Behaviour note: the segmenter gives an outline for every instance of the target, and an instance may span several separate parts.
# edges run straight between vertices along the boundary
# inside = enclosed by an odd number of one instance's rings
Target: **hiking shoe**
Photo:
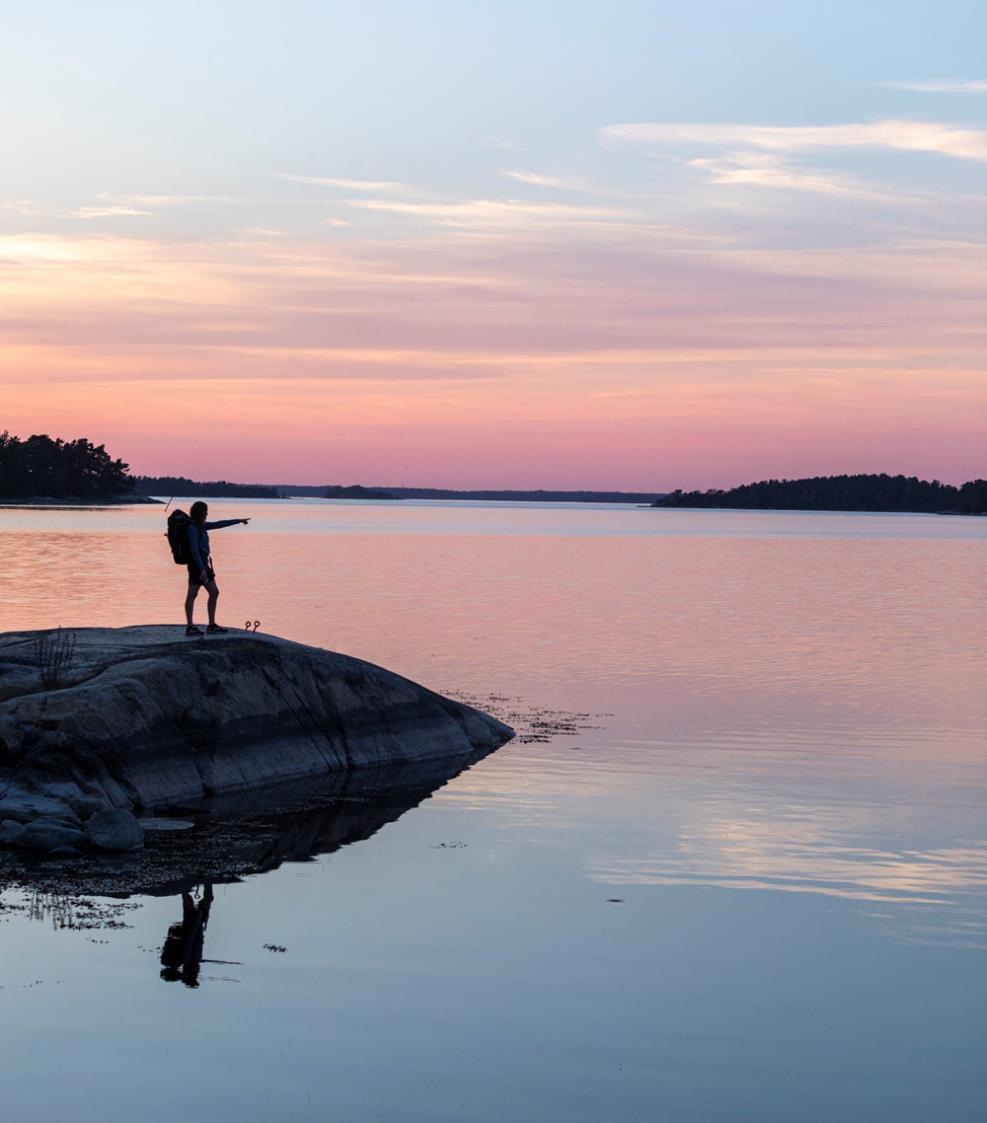
[[[216,624],[210,624],[207,628],[207,632],[210,634],[225,633],[229,630]]]
[[[194,636],[202,636],[204,633],[197,627],[193,625],[186,626],[185,635],[189,637]]]

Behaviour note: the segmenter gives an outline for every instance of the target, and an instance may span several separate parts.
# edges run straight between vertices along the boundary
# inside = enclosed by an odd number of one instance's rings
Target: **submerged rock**
[[[43,817],[51,818],[70,823],[77,823],[79,819],[79,812],[63,800],[49,794],[43,794],[33,791],[27,792],[12,788],[0,800],[0,820],[9,820],[19,823],[27,823]],[[0,776],[4,772],[0,768]],[[90,813],[98,808],[94,807]]]
[[[124,809],[105,809],[94,814],[87,822],[85,832],[90,845],[97,849],[115,851],[136,849],[144,846],[144,829],[132,813]]]
[[[11,819],[0,822],[0,845],[12,846],[17,844],[17,840],[24,830],[24,825]]]
[[[265,787],[272,783],[369,768],[467,756],[490,751],[510,739],[514,731],[489,715],[444,697],[371,663],[270,636],[237,632],[189,640],[178,627],[148,626],[117,629],[72,629],[72,643],[57,645],[65,657],[53,665],[46,632],[0,634],[0,819],[23,825],[42,818],[81,835],[83,826],[105,809],[139,810],[195,808],[216,795]],[[0,839],[20,846],[11,827]]]
[[[136,820],[145,832],[163,832],[193,829],[195,825],[193,821],[185,819],[152,816]]]
[[[81,830],[51,819],[38,819],[25,825],[5,822],[0,837],[0,841],[22,848],[49,852],[64,849],[77,850],[85,845],[85,835]]]

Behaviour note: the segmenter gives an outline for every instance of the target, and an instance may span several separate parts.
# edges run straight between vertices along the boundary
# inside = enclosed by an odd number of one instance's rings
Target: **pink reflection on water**
[[[212,513],[217,519],[249,508],[253,525],[214,532],[213,544],[221,592],[220,614],[229,626],[260,618],[263,629],[382,663],[439,689],[517,695],[534,704],[616,713],[625,736],[647,743],[748,743],[781,737],[789,746],[850,737],[901,756],[914,752],[961,760],[980,755],[987,717],[981,673],[987,648],[979,588],[987,560],[984,536],[947,537],[958,520],[844,516],[752,515],[703,512],[691,537],[681,515],[671,534],[655,522],[664,512],[236,503],[216,501]],[[5,577],[0,628],[180,621],[186,573],[172,563],[161,534],[162,508],[118,512],[0,512]],[[711,536],[719,514],[729,534]]]

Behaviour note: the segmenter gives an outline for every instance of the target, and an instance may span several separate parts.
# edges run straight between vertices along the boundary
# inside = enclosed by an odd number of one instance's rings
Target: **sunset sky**
[[[655,489],[726,486],[761,477],[885,470],[957,482],[986,474],[987,4],[972,3],[509,2],[44,2],[6,6],[0,48],[0,430],[96,439],[143,473],[272,482]]]

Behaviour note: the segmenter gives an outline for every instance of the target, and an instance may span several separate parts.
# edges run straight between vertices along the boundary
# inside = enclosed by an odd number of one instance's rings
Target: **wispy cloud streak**
[[[885,202],[915,202],[915,198],[899,192],[863,183],[847,173],[800,167],[782,157],[761,153],[731,153],[715,158],[695,158],[687,161],[689,165],[706,172],[713,183],[731,185],[749,185],[807,192],[846,198]]]
[[[601,133],[605,140],[671,147],[708,146],[723,148],[745,148],[781,153],[795,153],[816,150],[879,149],[940,154],[959,159],[987,161],[987,130],[936,122],[886,119],[872,122],[814,126],[776,126],[768,125],[680,123],[634,123],[606,126]]]
[[[153,212],[147,210],[121,205],[101,205],[84,207],[65,213],[63,217],[91,219],[136,216],[150,216]]]
[[[304,175],[292,173],[278,172],[273,174],[273,178],[284,181],[313,186],[328,187],[346,190],[369,191],[392,191],[405,189],[405,185],[399,182],[391,181],[366,180],[335,177],[327,177]]]
[[[347,203],[350,207],[422,218],[441,225],[463,227],[499,227],[581,223],[591,221],[613,221],[627,216],[627,212],[612,208],[575,206],[555,203],[533,203],[516,200],[483,199],[444,203],[389,201],[370,199],[348,199]]]
[[[119,194],[106,192],[100,194],[98,198],[123,205],[161,207],[176,207],[206,204],[225,205],[245,202],[244,197],[218,194]]]
[[[987,92],[987,80],[930,79],[915,81],[884,81],[879,84],[885,87],[896,89],[927,93],[949,93],[958,94]]]
[[[579,181],[530,171],[504,169],[503,175],[523,184],[532,186],[570,190],[582,188]]]

